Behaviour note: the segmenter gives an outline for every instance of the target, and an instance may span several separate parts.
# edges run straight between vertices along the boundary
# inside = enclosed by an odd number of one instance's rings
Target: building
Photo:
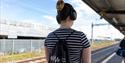
[[[52,28],[38,24],[30,23],[23,22],[13,21],[8,20],[4,19],[0,19],[0,39],[7,39],[11,38],[18,39],[34,39],[45,38],[48,34],[49,32],[53,30]]]

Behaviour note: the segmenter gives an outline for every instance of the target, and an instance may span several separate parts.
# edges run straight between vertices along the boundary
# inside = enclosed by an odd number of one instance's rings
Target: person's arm
[[[49,53],[47,52],[49,52],[47,47],[45,45],[45,52],[47,63],[49,60]]]
[[[85,63],[91,63],[91,46],[89,41],[84,33],[81,33],[81,41],[83,46],[82,53],[82,62]]]
[[[84,48],[82,52],[82,62],[85,63],[91,63],[91,48],[89,46],[88,48]]]

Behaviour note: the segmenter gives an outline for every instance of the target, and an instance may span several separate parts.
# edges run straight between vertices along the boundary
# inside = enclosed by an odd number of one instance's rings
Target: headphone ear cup
[[[76,20],[77,16],[77,14],[75,10],[72,10],[70,16],[71,21],[72,20]]]
[[[77,16],[77,14],[75,10],[71,7],[71,8],[70,12],[71,10],[70,15],[70,19],[72,20],[76,20]]]
[[[60,18],[58,14],[56,17],[57,22],[60,23]]]
[[[65,20],[69,15],[70,17],[70,9],[66,4],[65,7],[65,11],[64,9],[61,15],[60,13],[60,17],[63,19],[60,20]]]

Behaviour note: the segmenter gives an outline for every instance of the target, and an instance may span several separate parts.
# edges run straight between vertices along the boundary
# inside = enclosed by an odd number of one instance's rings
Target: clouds
[[[54,28],[56,28],[60,26],[57,24],[56,17],[56,4],[57,0],[43,0],[45,1],[41,0],[15,0],[9,1],[11,0],[1,0],[3,1],[1,6],[0,7],[1,11],[1,15],[0,17],[7,19],[7,18],[11,20],[23,21],[31,23],[35,23],[48,26]],[[86,33],[89,38],[91,35],[91,23],[94,22],[95,24],[98,23],[107,23],[104,19],[102,20],[98,19],[100,18],[100,16],[81,0],[63,0],[66,2],[72,4],[75,9],[76,9],[77,13],[77,18],[75,22],[74,23],[73,28],[77,29],[77,30],[85,32],[85,35]],[[101,27],[103,28],[100,28],[100,30],[106,30],[105,27]],[[95,34],[95,35],[99,35],[100,33],[98,32],[96,33]],[[101,32],[104,34],[107,32],[103,31]],[[111,31],[113,31],[112,29]]]
[[[22,22],[34,24],[38,24],[38,22],[36,20],[32,19],[26,19],[22,20],[19,20]],[[40,24],[40,23],[39,22],[39,24]]]
[[[44,14],[49,15],[47,14],[51,15],[54,15],[55,11],[53,9],[55,8],[53,4],[55,3],[51,4],[50,3],[53,1],[46,1],[36,0],[38,1],[34,0],[10,0],[12,1],[8,0],[1,0],[0,8],[1,12],[0,13],[1,15],[0,16],[4,18],[9,18],[11,20],[12,19],[19,20],[23,20],[27,18],[28,19],[32,18],[38,20],[36,19],[41,19],[36,17],[38,17],[42,15],[46,15]],[[49,3],[51,5],[48,5]]]
[[[83,31],[86,35],[87,33],[87,35],[90,39],[91,33],[91,25],[92,21],[96,20],[94,19],[98,17],[94,11],[80,0],[68,0],[67,2],[73,5],[74,9],[75,8],[77,12],[77,18],[74,24],[73,28],[77,29],[78,30]]]
[[[56,17],[54,16],[49,15],[46,15],[42,16],[42,17],[44,21],[44,23],[48,24],[46,25],[53,27],[51,28],[56,28],[60,25],[57,24]]]
[[[71,3],[76,10],[77,11],[77,15],[78,16],[73,26],[73,28],[77,29],[76,29],[81,31],[89,32],[91,31],[90,28],[91,27],[91,22],[93,21],[90,19],[90,15],[92,15],[93,12],[90,13],[89,15],[88,10],[91,11],[89,10],[90,8],[89,7],[86,7],[87,5],[84,5],[83,2],[81,0],[69,0],[65,2]],[[42,17],[46,18],[47,23],[49,21],[52,21],[52,23],[51,24],[57,23],[57,22],[53,22],[53,21],[56,21],[55,18],[52,15],[47,15],[47,16],[46,15]],[[84,6],[86,9],[83,8]],[[86,30],[86,28],[89,28]],[[90,33],[88,33],[90,35]],[[47,20],[49,20],[47,21]],[[56,2],[57,2],[57,1]],[[89,8],[89,9],[88,8]]]
[[[73,27],[77,29],[78,30],[85,32],[87,35],[89,39],[91,35],[91,25],[92,21],[94,24],[103,23],[108,23],[104,20],[106,19],[100,19],[100,16],[93,10],[81,0],[67,0],[68,3],[71,3],[76,10],[78,15],[78,17],[76,21],[77,22],[75,22]],[[114,36],[117,35],[117,37],[122,37],[122,34],[113,27],[109,28],[107,27],[109,26],[98,26],[94,27],[94,37],[98,38],[96,37],[102,35],[102,36],[109,37],[110,36],[111,38],[111,34],[113,36],[115,37],[112,37],[112,38],[116,37]],[[115,34],[114,32],[115,30]]]
[[[52,21],[56,21],[55,17],[47,15],[44,15],[46,16],[42,16],[45,18]]]

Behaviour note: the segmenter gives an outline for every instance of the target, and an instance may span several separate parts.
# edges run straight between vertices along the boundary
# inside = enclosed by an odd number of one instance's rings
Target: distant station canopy
[[[0,19],[0,26],[1,24],[0,29],[0,39],[10,39],[8,38],[13,39],[13,38],[16,39],[38,39],[45,38],[48,34],[51,30],[52,31],[53,30],[49,27],[44,26],[41,24],[36,24],[32,23],[34,24],[30,23],[20,22],[16,21],[12,21],[4,19]]]

